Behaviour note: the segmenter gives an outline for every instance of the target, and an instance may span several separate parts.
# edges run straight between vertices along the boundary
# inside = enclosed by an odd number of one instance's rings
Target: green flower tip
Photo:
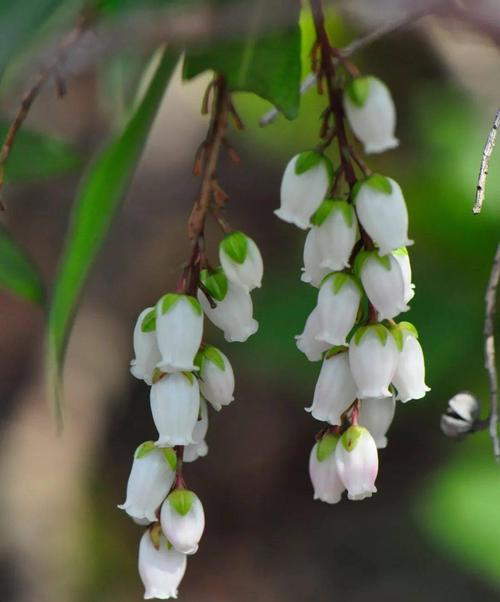
[[[239,231],[235,231],[225,236],[225,238],[221,241],[220,246],[221,250],[232,260],[239,264],[243,264],[247,256],[248,246],[248,237],[243,233]]]
[[[318,461],[322,462],[329,458],[335,450],[338,443],[339,437],[334,435],[330,433],[326,433],[316,445],[316,456]]]
[[[341,443],[344,448],[348,453],[354,450],[361,436],[367,429],[363,427],[357,425],[353,425],[348,428],[343,434],[341,438]]]
[[[168,495],[167,500],[175,511],[182,516],[185,516],[190,510],[193,504],[196,499],[195,493],[189,490],[183,489],[177,489]]]

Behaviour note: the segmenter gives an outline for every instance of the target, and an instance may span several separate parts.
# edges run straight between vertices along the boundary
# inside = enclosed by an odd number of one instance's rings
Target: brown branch
[[[490,159],[495,145],[498,128],[500,127],[500,108],[497,111],[484,148],[481,162],[476,191],[475,201],[472,210],[474,214],[479,214],[482,208],[485,196],[486,179],[488,174]]]
[[[497,291],[500,279],[500,242],[497,247],[492,267],[486,294],[486,310],[484,330],[484,339],[485,367],[488,374],[490,399],[489,430],[489,434],[492,440],[494,453],[496,460],[500,462],[500,441],[498,433],[498,422],[499,418],[498,409],[498,382],[495,359],[494,321]]]
[[[41,70],[36,80],[28,91],[24,94],[17,112],[7,132],[2,146],[0,150],[0,194],[3,187],[5,178],[5,167],[8,160],[18,132],[27,117],[32,106],[46,82],[52,77],[55,77],[59,97],[63,94],[65,90],[60,73],[60,68],[67,56],[68,51],[78,42],[94,17],[94,13],[86,12],[80,15],[77,22],[70,32],[66,35],[59,47],[53,59],[48,66]]]

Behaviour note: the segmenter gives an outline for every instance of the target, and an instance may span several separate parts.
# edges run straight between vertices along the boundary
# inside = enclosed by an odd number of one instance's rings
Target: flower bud
[[[193,297],[185,294],[170,293],[163,296],[156,305],[156,322],[157,338],[161,356],[161,360],[156,367],[165,372],[179,372],[196,370],[193,361],[201,342],[203,329],[203,316],[201,308],[197,300]]]
[[[200,404],[200,410],[198,419],[192,433],[193,442],[184,448],[183,457],[183,462],[191,462],[196,460],[197,458],[206,456],[208,452],[208,448],[206,444],[205,439],[208,429],[208,410],[206,401],[201,397]]]
[[[376,492],[375,481],[378,471],[378,456],[377,449],[374,439],[366,428],[356,425],[348,428],[341,437],[336,449],[335,456],[338,473],[348,492],[348,499],[353,500],[362,500]]]
[[[329,268],[321,267],[320,264],[322,257],[317,228],[312,228],[308,233],[305,240],[303,255],[304,265],[303,272],[301,276],[302,281],[310,284],[315,287],[319,287],[325,276],[331,271]]]
[[[358,328],[350,342],[349,351],[349,363],[354,380],[357,385],[359,399],[367,398],[390,397],[389,387],[397,366],[399,355],[395,340],[381,323]]]
[[[408,214],[404,198],[400,186],[393,180],[377,174],[373,174],[360,183],[355,189],[355,207],[359,221],[368,234],[378,246],[380,255],[386,255],[397,248],[411,245],[414,242],[408,239]]]
[[[441,416],[441,428],[445,435],[450,437],[461,438],[473,431],[476,422],[479,417],[480,406],[477,400],[470,392],[460,392],[449,400],[447,412]]]
[[[361,288],[356,279],[348,274],[337,272],[327,277],[323,282],[319,291],[317,304],[320,326],[317,339],[335,345],[345,345],[347,336],[355,324],[361,298]]]
[[[156,511],[171,489],[175,478],[176,456],[174,451],[168,448],[158,449],[152,441],[148,441],[139,446],[136,450],[127,486],[127,492],[126,501],[117,507],[124,510],[133,518],[139,520],[145,519],[153,523],[156,519]]]
[[[407,303],[415,296],[415,286],[412,282],[412,273],[408,250],[404,247],[400,247],[392,252],[392,256],[395,258],[399,265],[402,273],[404,286],[404,302]]]
[[[321,440],[314,445],[311,452],[309,462],[309,472],[314,491],[314,498],[327,503],[333,504],[339,502],[345,487],[338,474],[335,457],[335,450],[338,443],[339,437],[329,434],[325,434]]]
[[[195,361],[200,369],[199,375],[200,379],[199,383],[201,394],[211,403],[215,410],[219,411],[222,407],[230,404],[234,399],[234,391],[235,383],[233,370],[228,359],[221,351],[214,347],[208,345],[201,348]]]
[[[355,400],[357,395],[357,388],[352,376],[349,365],[347,350],[336,352],[332,357],[327,354],[323,362],[317,383],[315,388],[313,402],[311,406],[305,410],[310,412],[315,419],[327,422],[333,425],[341,425],[341,416]]]
[[[350,125],[355,135],[363,143],[366,154],[379,153],[397,147],[399,143],[398,139],[394,136],[396,121],[395,105],[389,90],[385,84],[377,78],[372,76],[355,77],[346,88],[344,95],[344,107]]]
[[[380,320],[393,318],[401,312],[406,312],[409,308],[404,302],[405,291],[402,271],[396,259],[391,255],[381,256],[376,252],[362,252],[358,255],[357,264],[361,281],[369,300],[378,312]]]
[[[381,398],[365,398],[360,403],[360,411],[358,421],[360,426],[365,427],[370,433],[375,441],[377,448],[380,449],[387,447],[387,439],[386,434],[393,420],[395,413],[395,401],[394,396]]]
[[[183,489],[176,489],[167,498],[162,506],[160,518],[161,526],[164,534],[176,550],[185,554],[193,554],[197,551],[199,542],[203,533],[205,522],[204,512],[201,502],[194,492]]]
[[[186,555],[179,552],[172,547],[163,535],[158,536],[157,548],[153,542],[150,531],[148,529],[143,535],[140,542],[138,563],[139,573],[145,589],[144,599],[162,599],[177,598],[177,591],[186,569],[187,560]]]
[[[261,282],[263,274],[263,262],[261,254],[257,246],[253,240],[241,232],[235,231],[225,236],[219,246],[219,257],[222,268],[228,280],[248,291],[261,287]]]
[[[220,269],[213,274],[208,274],[207,270],[202,271],[201,278],[203,283],[216,303],[216,307],[212,308],[203,290],[198,290],[198,299],[205,313],[211,322],[223,331],[226,342],[244,342],[258,330],[258,323],[253,317],[253,305],[249,292],[228,280]]]
[[[155,329],[156,328],[155,309],[150,307],[145,309],[140,313],[135,326],[133,336],[133,344],[135,357],[130,363],[132,375],[136,378],[144,380],[148,385],[152,385],[152,375],[157,363],[160,361],[160,353],[158,347]]]
[[[303,332],[295,337],[297,348],[306,355],[307,359],[312,362],[321,360],[323,352],[324,352],[332,346],[328,343],[317,339],[320,329],[319,312],[317,306],[308,316]]]
[[[397,368],[392,381],[398,392],[398,397],[403,403],[413,399],[422,399],[430,389],[425,383],[425,367],[423,353],[421,346],[417,339],[418,335],[414,326],[407,322],[401,322],[394,329],[395,333],[399,332],[400,336],[397,339],[400,349],[399,359],[397,364]]]
[[[326,195],[331,179],[332,167],[328,158],[316,151],[306,151],[291,158],[286,168],[281,183],[281,207],[274,212],[280,219],[293,224],[303,229],[310,227],[310,218],[320,205]]]
[[[151,387],[150,396],[151,409],[154,422],[159,434],[157,445],[162,446],[188,445],[193,442],[192,434],[198,418],[200,403],[200,398],[198,382],[191,373],[166,374]]]
[[[359,234],[356,216],[352,205],[341,199],[326,199],[321,205],[312,218],[313,227],[308,236],[314,235],[317,241],[320,267],[339,271],[349,266],[349,260],[354,246]]]

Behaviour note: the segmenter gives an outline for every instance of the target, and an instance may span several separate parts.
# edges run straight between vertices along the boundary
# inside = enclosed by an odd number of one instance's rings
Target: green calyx
[[[177,465],[177,456],[173,448],[160,448],[160,450],[171,469],[171,470],[175,472]]]
[[[363,292],[362,286],[358,280],[354,275],[343,272],[335,272],[326,276],[323,281],[322,284],[330,279],[331,283],[332,290],[335,295],[339,293],[345,285],[349,282],[357,286],[360,292]]]
[[[196,495],[192,491],[184,489],[175,489],[167,498],[167,500],[175,511],[182,516],[185,516],[190,510],[193,504],[196,499]]]
[[[348,428],[343,434],[340,440],[342,445],[347,452],[350,452],[354,450],[357,444],[360,437],[367,430],[363,427],[354,425]]]
[[[195,364],[201,372],[204,361],[209,361],[219,368],[222,372],[226,370],[223,357],[221,353],[217,348],[213,346],[208,345],[200,349],[195,359]]]
[[[200,278],[203,284],[209,292],[213,299],[217,301],[222,301],[226,296],[228,289],[228,280],[221,267],[220,266],[211,273],[206,269],[202,270],[200,274]]]
[[[360,108],[364,106],[369,94],[370,81],[371,77],[369,76],[361,76],[359,77],[353,78],[346,88],[346,92],[349,98],[354,105]]]
[[[156,449],[155,443],[152,441],[147,441],[143,443],[136,449],[135,456],[136,459],[141,459],[148,455],[153,451]]]
[[[341,353],[348,351],[348,347],[344,345],[337,345],[339,346],[334,346],[326,352],[324,360],[325,359],[330,359],[335,356]]]
[[[359,345],[361,341],[365,334],[371,331],[374,332],[377,337],[383,346],[385,346],[389,335],[389,331],[386,327],[379,323],[375,324],[372,324],[360,327],[355,331],[353,339],[355,344]]]
[[[350,228],[352,228],[354,220],[354,210],[352,206],[343,199],[325,199],[317,210],[313,215],[311,219],[311,223],[316,226],[321,226],[332,213],[332,212],[337,211],[341,212],[346,224]]]
[[[334,172],[331,162],[323,153],[316,150],[308,150],[299,154],[299,155],[295,164],[295,174],[300,175],[316,167],[322,163],[327,172],[330,184],[333,180]]]
[[[400,247],[392,251],[392,254],[395,256],[402,256],[400,257],[408,256],[408,251],[406,247]]]
[[[162,372],[162,370],[157,367],[155,367],[152,376],[152,383],[154,384],[158,382],[166,373]]]
[[[153,308],[146,314],[142,320],[141,325],[141,332],[152,332],[156,330],[156,310],[157,309]]]
[[[202,310],[198,300],[193,297],[192,296],[180,293],[169,293],[160,298],[160,306],[162,315],[168,313],[182,298],[188,301],[197,315],[202,315]]]
[[[385,194],[390,195],[392,191],[392,184],[388,178],[376,173],[369,176],[363,180],[357,181],[352,189],[351,198],[355,201],[358,194],[362,187],[366,185],[373,189],[377,191]]]
[[[370,251],[364,250],[359,252],[355,260],[354,267],[354,271],[359,278],[363,268],[367,260],[371,258],[377,261],[382,267],[388,271],[391,269],[391,264],[389,255],[384,256],[380,256],[377,251]]]
[[[220,244],[220,250],[224,252],[229,258],[239,264],[243,264],[247,256],[248,246],[248,238],[243,232],[235,231],[225,236],[225,237]]]
[[[154,524],[150,527],[149,531],[149,535],[152,543],[156,550],[159,550],[161,541],[161,537],[162,533],[160,522]]]
[[[182,372],[182,374],[186,379],[189,383],[191,385],[193,385],[194,381],[194,377],[193,373],[189,372]]]
[[[329,458],[335,450],[338,443],[339,437],[334,435],[330,433],[326,433],[316,445],[316,456],[318,461],[322,462]]]
[[[397,324],[393,324],[389,326],[389,330],[395,341],[397,347],[400,352],[403,350],[405,332],[418,339],[418,334],[417,330],[414,325],[408,322],[403,321]]]

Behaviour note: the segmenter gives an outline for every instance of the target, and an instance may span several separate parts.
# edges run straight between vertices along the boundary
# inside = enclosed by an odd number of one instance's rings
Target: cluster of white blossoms
[[[311,362],[323,360],[311,407],[306,409],[315,419],[326,423],[311,452],[309,467],[315,498],[330,503],[339,502],[345,489],[350,500],[362,500],[376,492],[375,482],[378,470],[378,449],[387,446],[386,433],[394,417],[396,402],[422,398],[429,389],[426,385],[423,353],[415,327],[407,322],[395,323],[394,318],[409,309],[408,304],[414,294],[407,246],[413,243],[408,237],[408,214],[403,194],[397,182],[379,174],[365,175],[353,185],[344,197],[338,193],[332,198],[334,167],[322,151],[311,150],[293,157],[286,167],[281,184],[281,207],[275,213],[282,219],[309,231],[305,240],[302,280],[319,289],[316,306],[308,317],[303,332],[296,337],[297,346]],[[352,130],[368,152],[380,152],[396,146],[394,103],[385,85],[373,76],[353,79],[344,94],[344,110]]]
[[[235,384],[233,370],[227,357],[218,348],[202,343],[204,314],[222,330],[227,341],[244,341],[257,330],[258,324],[254,319],[250,291],[261,284],[263,269],[261,254],[253,241],[241,232],[232,232],[221,241],[219,249],[220,267],[213,271],[203,270],[196,285],[198,298],[183,292],[165,294],[156,304],[140,313],[134,330],[133,341],[135,356],[131,363],[131,373],[150,386],[151,413],[158,433],[158,440],[144,442],[136,449],[127,487],[126,501],[121,506],[139,525],[148,525],[139,545],[139,572],[145,588],[145,599],[157,598],[162,599],[175,598],[186,568],[187,556],[196,553],[204,529],[205,521],[202,503],[196,494],[186,488],[182,474],[182,464],[206,455],[208,450],[205,440],[208,427],[207,402],[217,411],[232,402]]]

